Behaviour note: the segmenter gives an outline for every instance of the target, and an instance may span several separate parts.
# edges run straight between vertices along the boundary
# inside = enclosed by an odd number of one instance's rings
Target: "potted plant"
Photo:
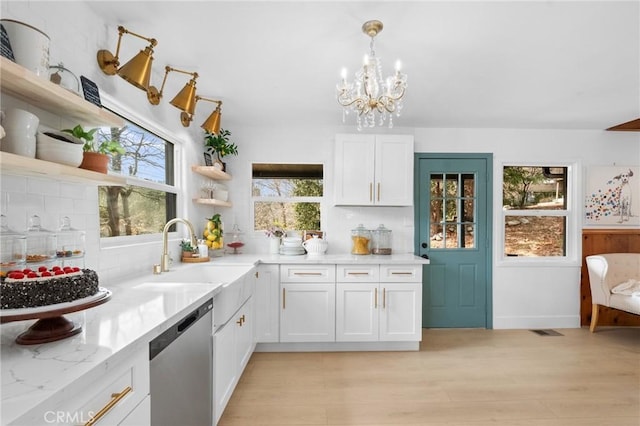
[[[83,160],[79,167],[85,169],[99,172],[107,174],[108,168],[109,154],[123,154],[126,152],[119,142],[114,140],[105,140],[98,144],[94,140],[94,135],[98,129],[95,128],[85,131],[81,125],[77,125],[72,129],[63,129],[62,131],[68,133],[77,138],[83,141]]]
[[[229,141],[230,131],[221,128],[218,134],[206,132],[205,135],[205,148],[212,153],[215,153],[217,159],[216,163],[218,163],[222,171],[226,171],[226,165],[221,159],[228,155],[238,155],[237,145]]]

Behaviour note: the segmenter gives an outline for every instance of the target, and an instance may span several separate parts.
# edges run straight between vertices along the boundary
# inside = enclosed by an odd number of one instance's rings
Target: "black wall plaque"
[[[0,52],[1,56],[5,57],[11,60],[11,61],[15,62],[14,56],[8,35],[3,25],[0,23]]]
[[[83,90],[85,100],[86,100],[100,107],[102,107],[100,99],[99,90],[96,84],[90,80],[83,76],[81,76],[81,82]]]

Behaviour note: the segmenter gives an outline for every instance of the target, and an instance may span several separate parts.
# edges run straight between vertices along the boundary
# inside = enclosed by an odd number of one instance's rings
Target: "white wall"
[[[85,75],[97,83],[101,90],[176,138],[182,169],[179,173],[179,216],[188,217],[200,231],[205,219],[214,213],[211,208],[192,204],[191,197],[198,193],[201,178],[190,172],[189,165],[202,163],[202,142],[200,130],[194,123],[188,130],[179,125],[178,111],[164,100],[159,106],[151,106],[142,92],[118,78],[105,76],[96,66],[95,55],[99,48],[115,50],[117,22],[106,23],[80,2],[73,2],[74,14],[69,14],[54,2],[24,2],[1,2],[1,17],[25,21],[41,29],[52,38],[52,63],[62,60],[76,75]],[[494,252],[497,248],[501,191],[497,177],[503,162],[544,161],[579,161],[581,175],[589,165],[638,165],[640,161],[640,136],[632,133],[610,133],[602,131],[474,129],[396,129],[392,133],[415,134],[416,152],[471,152],[494,154]],[[87,229],[87,266],[97,270],[104,284],[125,276],[150,272],[152,264],[158,263],[161,251],[160,241],[108,249],[101,245],[98,233],[97,188],[49,180],[2,175],[0,186],[4,214],[8,214],[10,226],[25,230],[29,214],[36,212],[43,216],[45,228],[56,229],[60,216],[69,215],[75,227]],[[251,162],[311,162],[325,164],[325,195],[329,201],[333,196],[333,140],[336,133],[355,132],[354,128],[338,126],[332,127],[259,127],[245,126],[232,129],[232,140],[239,145],[240,155],[226,160],[234,180],[228,183],[233,209],[219,209],[228,230],[235,221],[245,231],[246,251],[267,252],[266,239],[251,232],[250,199]],[[575,327],[579,325],[579,262],[563,266],[538,264],[523,266],[501,265],[494,253],[493,272],[493,308],[495,328]],[[372,229],[382,223],[393,231],[393,249],[397,252],[412,252],[414,228],[412,208],[334,207],[328,202],[323,211],[323,226],[327,234],[330,254],[349,251],[350,229],[361,223]],[[2,95],[2,107],[19,105],[36,113],[46,124],[56,127],[74,124]],[[152,80],[157,83],[163,78],[157,66]],[[142,34],[146,29],[127,22]],[[577,242],[579,249],[579,229],[575,229]],[[134,52],[123,52],[122,56],[132,56]],[[195,123],[201,122],[206,117],[197,117]],[[167,91],[178,92],[178,86]],[[155,65],[164,65],[160,59]]]

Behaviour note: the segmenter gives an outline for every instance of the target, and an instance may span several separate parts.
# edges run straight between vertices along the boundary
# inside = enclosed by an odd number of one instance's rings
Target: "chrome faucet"
[[[169,271],[170,259],[168,248],[168,232],[170,227],[175,223],[180,222],[184,223],[187,227],[190,233],[191,243],[193,247],[197,247],[197,240],[193,226],[188,220],[180,218],[175,218],[168,221],[165,225],[163,231],[163,252],[161,260],[161,272]]]

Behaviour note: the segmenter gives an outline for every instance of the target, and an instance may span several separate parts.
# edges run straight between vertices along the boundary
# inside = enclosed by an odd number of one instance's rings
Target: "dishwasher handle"
[[[199,313],[200,312],[195,312],[190,315],[190,316],[186,318],[178,324],[177,329],[177,333],[181,333],[184,331],[192,324],[198,319]]]

